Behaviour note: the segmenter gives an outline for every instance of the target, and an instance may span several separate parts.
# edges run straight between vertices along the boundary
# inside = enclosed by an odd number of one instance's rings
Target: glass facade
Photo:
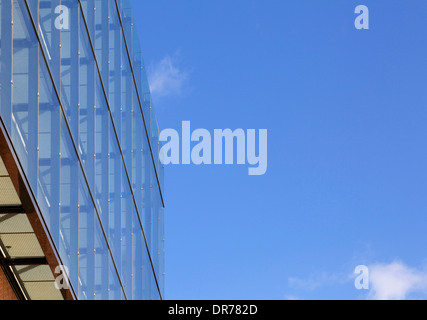
[[[69,278],[77,299],[162,299],[164,292],[164,236],[163,167],[159,160],[158,126],[153,108],[138,35],[133,23],[134,19],[129,0],[0,0],[0,117],[6,128],[54,244],[63,264],[69,269]]]

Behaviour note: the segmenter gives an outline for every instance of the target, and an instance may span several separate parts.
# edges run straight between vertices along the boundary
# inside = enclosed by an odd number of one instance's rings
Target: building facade
[[[0,0],[0,156],[0,294],[11,298],[11,291],[19,299],[162,299],[164,295],[164,226],[163,167],[159,160],[159,131],[151,100],[138,34],[134,25],[134,17],[129,0]]]

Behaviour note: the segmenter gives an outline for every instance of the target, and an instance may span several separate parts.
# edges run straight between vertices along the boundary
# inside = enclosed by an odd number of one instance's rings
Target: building
[[[0,264],[0,299],[162,299],[164,294],[164,236],[163,167],[159,160],[158,127],[152,104],[139,41],[129,0],[0,0]]]

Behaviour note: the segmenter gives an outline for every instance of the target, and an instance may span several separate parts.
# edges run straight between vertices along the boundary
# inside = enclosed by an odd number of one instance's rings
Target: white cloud
[[[172,57],[168,55],[158,62],[152,65],[148,70],[148,76],[150,85],[150,89],[153,96],[161,97],[165,96],[176,95],[180,95],[182,92],[188,80],[189,76],[188,71],[181,69],[178,65],[178,55],[176,52]]]
[[[411,268],[400,262],[395,262],[388,264],[377,264],[369,266],[370,280],[370,291],[368,295],[368,299],[381,300],[402,300],[409,299],[411,294],[424,294],[427,298],[427,272]]]
[[[427,300],[427,264],[422,268],[417,268],[411,267],[399,261],[389,263],[382,263],[368,264],[369,276],[369,291],[353,289],[360,294],[357,299],[380,300],[394,300],[423,299]],[[357,275],[353,273],[330,273],[325,272],[321,273],[316,273],[305,279],[296,277],[292,277],[288,278],[288,285],[290,289],[303,290],[307,292],[312,292],[316,291],[316,295],[322,295],[327,286],[331,290],[338,289],[337,285],[353,286]],[[285,295],[285,299],[291,299],[296,297],[292,294]],[[322,299],[324,297],[318,296]]]

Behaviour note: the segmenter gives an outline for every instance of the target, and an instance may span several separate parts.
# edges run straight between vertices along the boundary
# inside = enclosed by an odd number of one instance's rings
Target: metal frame
[[[15,294],[16,298],[19,300],[28,300],[28,294],[25,289],[18,277],[14,274],[13,270],[11,267],[10,259],[8,259],[5,253],[3,244],[0,239],[0,266],[10,285],[10,286]]]
[[[0,209],[0,214],[24,214],[26,213],[23,207],[21,206],[1,206]]]

